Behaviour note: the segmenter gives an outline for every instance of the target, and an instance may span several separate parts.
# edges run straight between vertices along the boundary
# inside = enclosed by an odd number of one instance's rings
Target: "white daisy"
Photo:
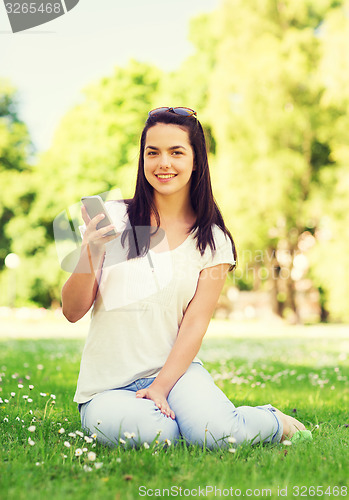
[[[233,436],[229,436],[227,439],[228,442],[232,444],[236,443],[237,442],[236,440]]]
[[[89,461],[95,461],[96,459],[96,453],[91,451],[90,451],[87,456]]]

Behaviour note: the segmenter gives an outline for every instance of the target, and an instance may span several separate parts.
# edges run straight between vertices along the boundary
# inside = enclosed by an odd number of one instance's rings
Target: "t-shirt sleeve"
[[[227,263],[230,264],[229,270],[232,270],[236,262],[234,256],[232,244],[230,238],[217,226],[213,226],[213,233],[216,249],[213,253],[209,245],[207,245],[204,256],[204,264],[202,268],[203,269],[215,266],[219,264]]]
[[[83,239],[85,231],[86,231],[86,225],[85,223],[82,225],[78,226],[80,233],[82,239]]]

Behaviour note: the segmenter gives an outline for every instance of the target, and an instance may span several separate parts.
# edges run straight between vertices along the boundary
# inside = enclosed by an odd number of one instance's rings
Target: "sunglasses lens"
[[[183,116],[197,116],[197,113],[193,110],[189,108],[181,107],[169,108],[171,107],[162,107],[151,110],[148,114],[149,118],[150,117],[158,113],[165,112],[169,111],[170,112]]]
[[[167,107],[159,107],[161,108],[157,108],[149,112],[149,116],[151,116],[158,113],[167,111],[170,109]]]
[[[174,108],[175,113],[179,114],[180,115],[189,116],[196,115],[196,113],[195,111],[188,108],[179,107],[175,107],[177,108]]]

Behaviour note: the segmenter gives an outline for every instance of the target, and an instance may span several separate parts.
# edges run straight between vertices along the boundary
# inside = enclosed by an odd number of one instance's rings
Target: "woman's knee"
[[[211,449],[216,448],[228,447],[232,441],[235,442],[235,438],[231,431],[231,422],[225,422],[218,418],[214,420],[206,421],[201,419],[193,421],[191,424],[181,428],[181,433],[188,444],[196,444],[200,446],[204,446]]]

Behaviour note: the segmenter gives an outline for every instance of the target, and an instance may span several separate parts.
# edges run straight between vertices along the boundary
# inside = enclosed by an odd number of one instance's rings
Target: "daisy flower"
[[[227,439],[228,442],[232,444],[237,442],[235,438],[233,436],[229,436]]]
[[[90,451],[87,456],[89,461],[95,461],[96,459],[96,453],[91,451]]]

